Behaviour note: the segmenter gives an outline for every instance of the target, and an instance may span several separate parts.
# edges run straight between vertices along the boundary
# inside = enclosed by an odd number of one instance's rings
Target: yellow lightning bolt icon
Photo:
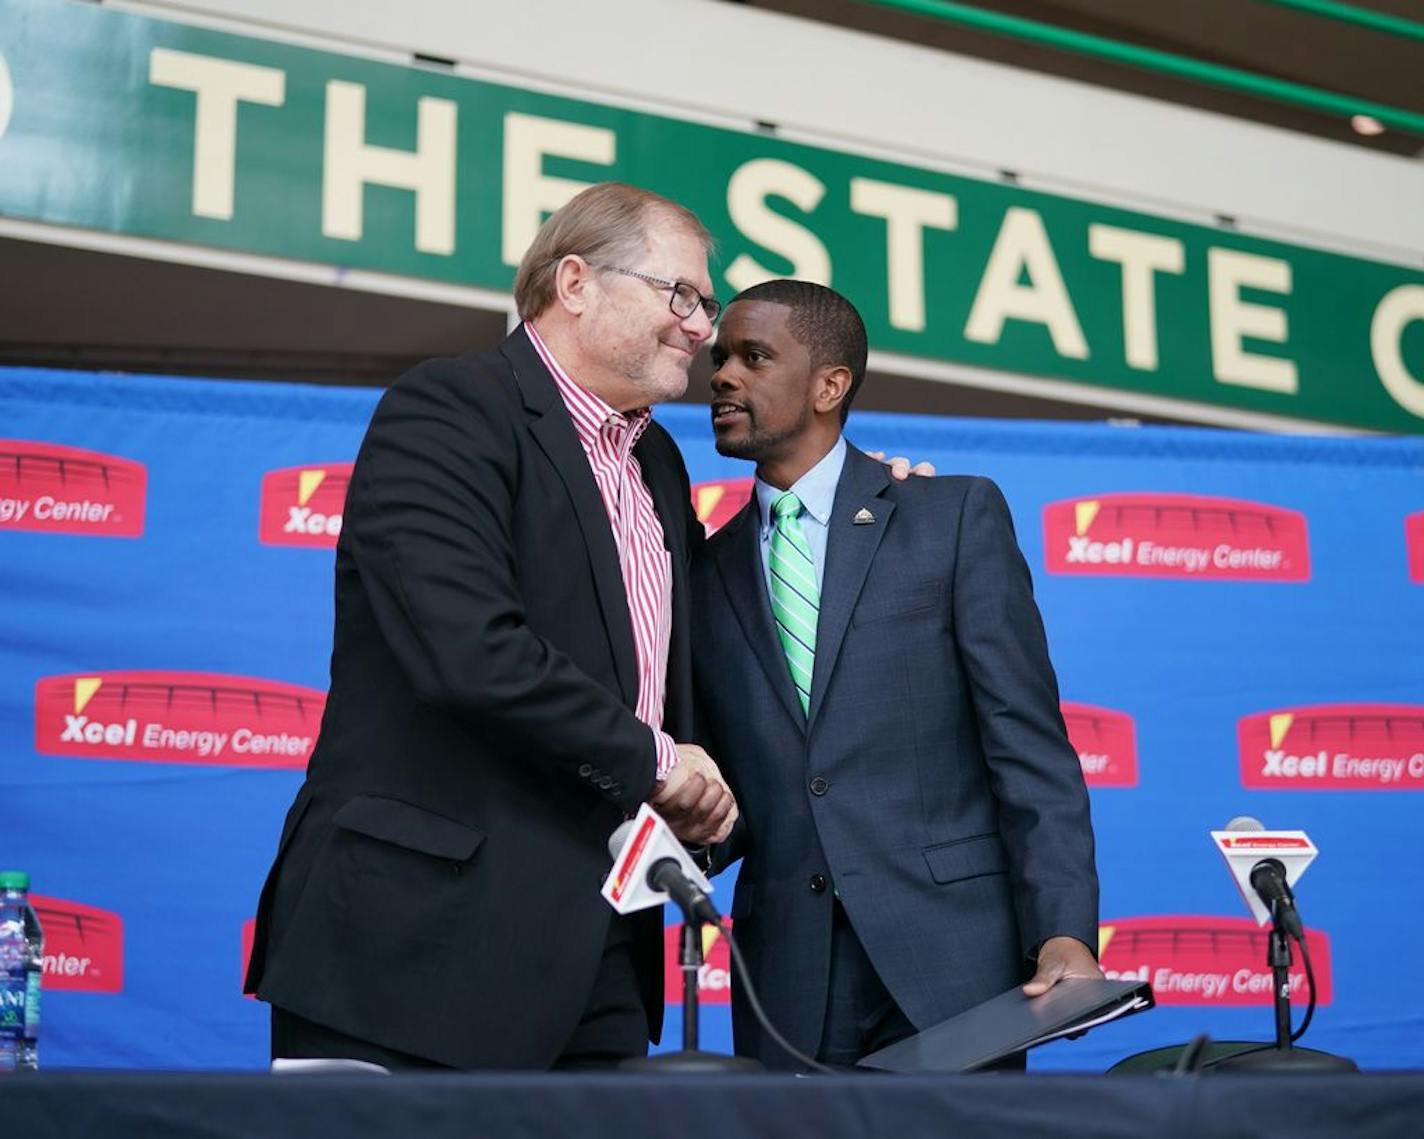
[[[1106,925],[1099,927],[1098,936],[1098,956],[1100,961],[1106,951],[1108,945],[1112,939],[1115,933],[1115,926]]]
[[[103,683],[102,679],[97,677],[84,677],[76,679],[74,689],[74,706],[76,714],[82,712]]]
[[[298,504],[305,507],[328,475],[325,469],[301,470],[299,478]]]
[[[1290,713],[1281,713],[1270,716],[1269,721],[1269,731],[1272,748],[1279,748],[1293,723],[1294,716]]]
[[[725,495],[725,487],[718,485],[714,485],[699,488],[696,497],[695,511],[699,521],[706,522]]]
[[[1099,513],[1100,507],[1100,502],[1096,500],[1088,500],[1075,503],[1075,518],[1076,532],[1079,537],[1085,535]]]

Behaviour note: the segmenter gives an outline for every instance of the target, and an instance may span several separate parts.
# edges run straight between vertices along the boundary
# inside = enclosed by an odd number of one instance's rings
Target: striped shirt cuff
[[[677,764],[679,758],[675,741],[667,733],[660,731],[654,731],[656,754],[656,768],[655,781],[660,784],[665,781],[668,775]]]

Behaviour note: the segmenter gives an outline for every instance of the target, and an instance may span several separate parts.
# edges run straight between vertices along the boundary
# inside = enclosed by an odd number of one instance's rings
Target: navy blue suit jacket
[[[706,741],[735,791],[744,819],[735,848],[743,857],[732,913],[753,980],[774,1023],[804,1052],[818,1047],[826,1003],[833,893],[813,888],[816,876],[832,881],[877,972],[906,1015],[922,1029],[1025,980],[1037,945],[1065,933],[1096,946],[1097,887],[1088,799],[1076,753],[1067,739],[1045,635],[1006,503],[993,482],[977,477],[890,479],[884,467],[851,446],[838,487],[828,537],[809,716],[802,713],[776,636],[759,553],[756,499],[711,539],[694,565],[694,667]],[[740,990],[733,988],[736,1049],[780,1068],[790,1063],[758,1029]],[[853,523],[863,508],[874,523]]]

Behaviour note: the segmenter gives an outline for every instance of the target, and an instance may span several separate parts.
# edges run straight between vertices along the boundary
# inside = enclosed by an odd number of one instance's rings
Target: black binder
[[[1025,997],[1019,986],[858,1061],[860,1067],[899,1072],[966,1072],[1064,1035],[1080,1033],[1098,1025],[1154,1007],[1155,1002],[1150,985],[1143,981],[1080,979],[1062,980],[1041,997]]]

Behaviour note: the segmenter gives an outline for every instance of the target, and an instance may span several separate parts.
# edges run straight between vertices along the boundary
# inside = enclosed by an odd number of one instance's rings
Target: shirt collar
[[[821,526],[828,525],[838,484],[845,460],[847,444],[843,436],[838,436],[835,444],[820,461],[797,480],[789,490],[797,495],[806,511]],[[765,537],[771,526],[771,506],[785,492],[770,485],[758,477],[755,481],[761,536]]]

